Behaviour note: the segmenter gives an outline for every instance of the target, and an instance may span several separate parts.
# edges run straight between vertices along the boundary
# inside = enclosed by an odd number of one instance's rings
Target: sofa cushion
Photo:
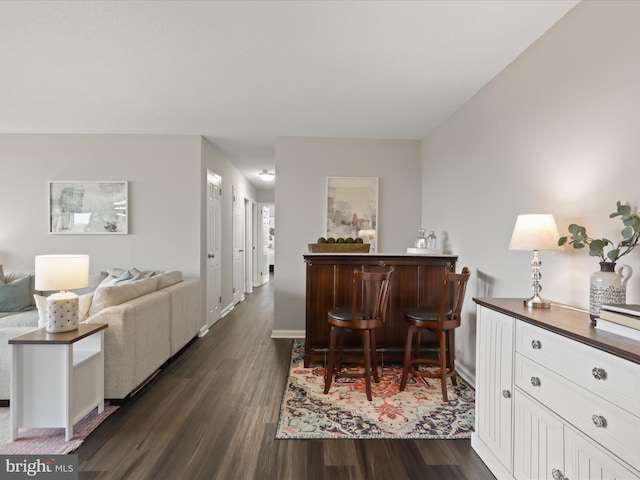
[[[3,265],[1,263],[0,266],[0,283],[5,283],[5,278],[3,269]]]
[[[5,312],[15,312],[25,310],[31,308],[30,289],[30,277],[26,276],[9,283],[0,282],[0,311]]]
[[[118,284],[107,286],[97,288],[93,296],[93,300],[89,312],[89,316],[92,316],[106,308],[114,305],[118,305],[133,299],[152,292],[156,290],[158,282],[155,277],[151,277],[130,283]]]
[[[181,271],[169,271],[171,272],[166,272],[155,275],[153,278],[156,278],[158,282],[157,289],[160,290],[162,289],[180,282],[183,280],[182,273]]]

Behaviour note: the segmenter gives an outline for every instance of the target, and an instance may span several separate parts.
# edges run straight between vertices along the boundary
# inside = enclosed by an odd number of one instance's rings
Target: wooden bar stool
[[[333,375],[339,376],[365,378],[367,400],[372,401],[371,388],[371,376],[378,383],[377,360],[375,330],[385,322],[389,295],[389,286],[395,268],[391,267],[385,272],[365,272],[358,270],[354,270],[352,303],[351,307],[342,307],[331,309],[328,313],[328,321],[330,325],[330,341],[328,362],[326,370],[324,394],[329,392]],[[358,361],[364,365],[364,373],[352,373],[342,372],[342,338],[344,333],[350,331],[360,331],[362,336],[364,356]],[[336,369],[336,343],[338,343],[337,355],[338,359]]]
[[[448,402],[447,393],[447,379],[451,378],[453,385],[457,386],[455,363],[454,329],[461,325],[461,313],[466,287],[470,274],[469,269],[465,266],[460,274],[453,272],[446,271],[444,275],[439,305],[438,307],[423,307],[405,312],[405,320],[409,325],[405,347],[402,378],[400,388],[401,392],[405,389],[409,373],[427,378],[440,378],[441,382],[443,402]],[[429,330],[437,336],[439,341],[438,352],[438,358],[421,356],[420,339],[420,331]],[[420,369],[421,364],[434,364],[439,365],[439,371],[433,373]],[[413,344],[415,335],[415,351],[412,357]]]

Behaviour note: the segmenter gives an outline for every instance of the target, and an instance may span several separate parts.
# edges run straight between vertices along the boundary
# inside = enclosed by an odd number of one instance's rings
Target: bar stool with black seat
[[[457,387],[457,381],[455,367],[455,338],[454,331],[461,323],[461,313],[466,287],[470,274],[468,268],[464,267],[461,273],[445,271],[438,307],[423,307],[405,312],[405,320],[409,325],[405,347],[402,378],[400,388],[401,392],[405,389],[409,373],[426,378],[440,378],[443,402],[448,402],[447,391],[447,379],[451,378],[453,385]],[[421,345],[421,333],[424,329],[430,331],[438,337],[438,358],[423,356]],[[423,364],[439,366],[439,371],[431,372],[419,368]]]
[[[377,358],[375,334],[375,330],[383,324],[386,318],[389,295],[389,286],[395,268],[391,267],[385,272],[366,272],[355,269],[353,277],[353,289],[351,306],[331,309],[328,313],[328,321],[330,325],[330,341],[328,361],[325,377],[325,395],[329,392],[333,376],[356,377],[365,377],[366,393],[368,400],[372,401],[371,386],[371,376],[378,384]],[[363,373],[351,373],[342,371],[343,354],[343,334],[349,331],[358,331],[362,334],[363,357],[358,359],[358,363],[362,363],[364,368]],[[338,346],[336,363],[336,343]]]

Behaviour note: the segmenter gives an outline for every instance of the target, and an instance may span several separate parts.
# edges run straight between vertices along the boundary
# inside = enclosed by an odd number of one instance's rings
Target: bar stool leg
[[[450,372],[455,372],[455,333],[454,330],[447,330],[448,348],[448,363],[449,363],[448,367]],[[457,375],[456,377],[455,373],[451,377],[452,383],[454,386],[458,386]]]
[[[371,363],[372,365],[374,382],[379,383],[378,369],[377,358],[377,348],[376,341],[375,330],[370,330],[371,356]]]
[[[411,350],[414,331],[413,326],[409,326],[408,329],[404,356],[402,377],[400,386],[400,390],[404,391],[407,382],[409,371],[411,368]]]
[[[329,355],[328,364],[326,368],[325,377],[325,387],[324,392],[326,395],[329,391],[332,382],[332,378],[334,371],[335,360],[335,356],[336,338],[338,334],[338,329],[332,325],[330,331],[330,338]]]
[[[447,343],[447,331],[440,331],[440,377],[441,381],[442,397],[444,402],[448,402],[447,393],[447,355],[446,351]]]
[[[368,401],[372,401],[371,387],[371,353],[370,349],[371,345],[370,330],[363,330],[362,333],[363,337],[364,359],[364,372],[366,391]]]

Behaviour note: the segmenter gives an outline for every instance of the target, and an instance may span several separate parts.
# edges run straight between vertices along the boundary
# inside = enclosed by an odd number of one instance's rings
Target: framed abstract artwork
[[[49,233],[54,234],[128,234],[128,182],[124,181],[49,181]]]
[[[365,243],[369,243],[371,252],[377,252],[378,193],[378,177],[327,177],[327,201],[326,234],[327,238],[332,237],[337,238],[362,238]]]

